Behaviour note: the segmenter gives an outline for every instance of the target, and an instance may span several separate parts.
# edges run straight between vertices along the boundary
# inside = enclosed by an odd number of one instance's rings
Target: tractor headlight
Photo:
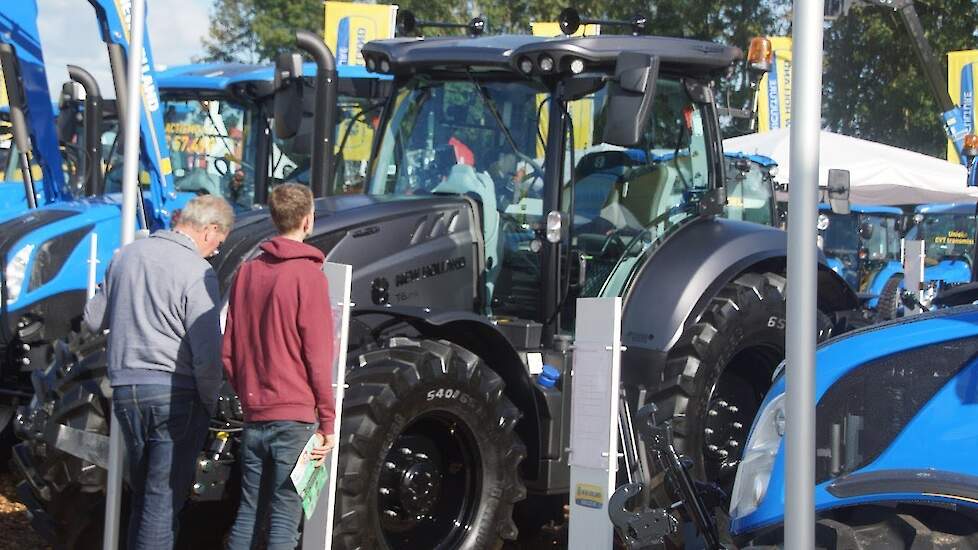
[[[730,514],[733,519],[743,517],[754,511],[765,496],[773,467],[785,430],[784,393],[770,401],[758,416],[737,471],[731,499]]]
[[[28,244],[19,249],[6,266],[5,274],[7,294],[7,305],[17,302],[25,281],[27,266],[31,255],[34,249],[34,245]]]

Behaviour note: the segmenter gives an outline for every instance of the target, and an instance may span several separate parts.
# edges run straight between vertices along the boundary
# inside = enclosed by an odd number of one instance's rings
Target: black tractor
[[[772,227],[724,218],[727,166],[721,145],[714,86],[741,57],[740,49],[700,41],[648,36],[604,35],[560,38],[521,36],[410,38],[374,41],[362,48],[368,69],[393,76],[394,88],[377,131],[364,194],[318,198],[316,230],[307,242],[325,251],[328,261],[352,264],[354,280],[345,397],[341,428],[334,548],[495,548],[502,539],[526,539],[540,525],[561,519],[569,488],[568,445],[576,298],[620,296],[624,299],[622,385],[629,411],[654,402],[661,420],[672,420],[677,448],[694,460],[694,476],[730,488],[751,421],[784,354],[786,234]],[[76,518],[80,499],[94,507],[102,492],[108,387],[101,336],[78,337],[60,346],[57,361],[35,376],[36,399],[18,417],[25,440],[15,458],[26,478],[21,493],[35,514],[65,541],[99,517]],[[233,512],[239,404],[228,391],[201,459],[193,506],[222,503]],[[257,254],[259,244],[275,233],[267,212],[256,212],[239,221],[214,264],[226,290],[240,264]],[[819,328],[823,336],[842,329],[858,302],[847,284],[826,266],[819,266]],[[288,67],[280,67],[283,83],[275,129],[290,131]],[[311,179],[330,178],[330,161],[324,162]]]

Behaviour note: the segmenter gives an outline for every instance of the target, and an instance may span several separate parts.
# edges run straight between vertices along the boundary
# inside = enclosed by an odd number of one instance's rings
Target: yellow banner
[[[364,44],[372,40],[391,38],[395,32],[396,5],[366,4],[335,1],[325,1],[325,27],[324,38],[326,44],[334,53],[338,65],[364,65],[361,49]]]
[[[975,115],[975,105],[976,85],[978,74],[978,50],[968,50],[948,52],[948,92],[953,102],[961,108],[964,114],[966,128],[969,133],[974,133],[978,124],[978,119]],[[959,160],[952,142],[948,139],[947,150],[947,161],[958,164]]]
[[[574,144],[575,150],[582,150],[591,146],[593,130],[593,115],[594,109],[592,97],[586,97],[569,103],[568,109],[574,124]],[[534,36],[563,36],[558,22],[531,22],[531,28]],[[573,36],[595,36],[600,34],[600,25],[583,25]],[[545,104],[540,111],[540,134],[546,136],[548,127],[548,111]],[[543,158],[544,154],[543,147],[538,141],[537,148],[537,157]],[[546,99],[546,95],[537,95],[538,104]]]
[[[787,128],[790,124],[791,98],[791,55],[792,39],[788,37],[768,37],[771,42],[773,53],[770,71],[762,77],[758,89],[757,109],[758,131],[763,132],[779,128]]]

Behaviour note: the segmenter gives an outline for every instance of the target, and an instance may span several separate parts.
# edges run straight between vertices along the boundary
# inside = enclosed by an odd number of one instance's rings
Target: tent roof
[[[851,179],[850,202],[871,205],[899,205],[944,202],[978,201],[978,188],[967,188],[966,183],[966,168],[941,159],[878,143],[837,134],[823,130],[821,134],[819,177],[820,185],[826,185],[829,168],[849,170]],[[789,155],[790,147],[789,128],[731,138],[724,141],[725,151],[767,155],[777,161],[779,168],[775,181],[788,184],[790,169]]]

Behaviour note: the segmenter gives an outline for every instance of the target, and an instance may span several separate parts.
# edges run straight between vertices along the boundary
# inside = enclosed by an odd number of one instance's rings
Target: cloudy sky
[[[114,97],[106,48],[101,39],[94,10],[86,0],[37,0],[39,7],[39,26],[43,45],[49,85],[52,92],[60,91],[62,83],[68,80],[66,64],[80,65],[97,77],[104,97]],[[207,32],[211,0],[148,0],[149,36],[156,65],[172,65],[189,63],[192,56],[202,53],[201,39]]]

